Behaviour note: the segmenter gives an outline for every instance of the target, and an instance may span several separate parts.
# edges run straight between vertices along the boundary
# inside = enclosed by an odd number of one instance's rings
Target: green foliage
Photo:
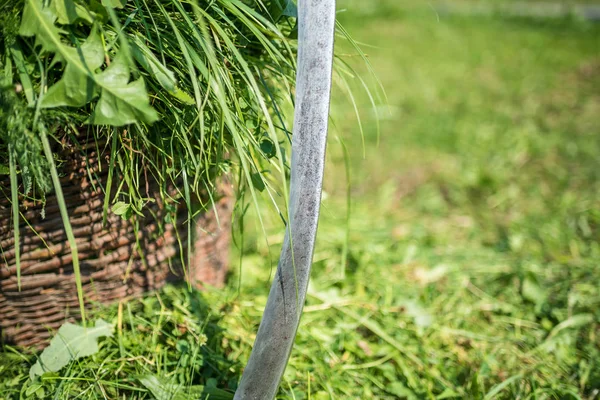
[[[20,15],[23,8],[24,0],[16,0],[14,1],[5,1],[0,4],[0,48],[1,54],[6,54],[9,48],[14,45],[17,40],[18,30],[20,23]]]
[[[25,7],[19,33],[25,37],[35,36],[37,45],[41,46],[41,51],[55,53],[59,60],[66,65],[62,78],[48,88],[40,103],[42,108],[52,108],[62,106],[83,107],[99,95],[99,100],[87,122],[94,124],[120,126],[135,123],[151,123],[159,119],[156,111],[150,107],[148,96],[142,79],[128,83],[130,78],[130,69],[124,52],[120,52],[112,62],[106,61],[108,66],[103,72],[95,73],[105,62],[102,39],[98,30],[94,28],[84,42],[75,47],[62,44],[59,28],[55,24],[56,19],[61,23],[61,17],[49,7],[44,7],[42,0],[28,0]],[[64,15],[64,24],[72,21]]]
[[[48,167],[46,161],[40,156],[42,152],[42,144],[32,125],[33,117],[33,111],[20,102],[13,86],[4,79],[0,79],[0,153],[0,163],[8,167],[8,153],[11,152],[21,169],[21,177],[23,184],[23,192],[28,195],[35,186],[40,190],[42,195],[50,190],[51,186]]]
[[[23,398],[35,398],[42,392],[54,398],[94,398],[98,396],[110,398],[145,399],[164,399],[196,398],[220,400],[231,399],[241,365],[229,357],[223,347],[223,329],[220,325],[221,314],[225,310],[219,310],[219,301],[213,298],[207,299],[205,293],[189,290],[185,284],[179,287],[170,286],[144,299],[126,301],[108,308],[99,307],[89,316],[93,319],[101,318],[109,322],[102,328],[104,335],[86,357],[74,358],[57,373],[46,372],[34,381],[30,379],[28,371],[37,361],[37,357],[33,354],[16,351],[0,353],[0,400],[18,399],[21,393],[27,393]],[[65,325],[74,331],[71,338],[80,338],[84,328],[72,325]],[[88,335],[95,336],[96,328],[87,327]],[[60,339],[55,336],[53,343]],[[65,357],[71,357],[67,351]]]
[[[124,52],[119,52],[115,58],[103,72],[95,73],[105,62],[102,39],[97,29],[93,29],[87,39],[76,47],[67,46],[62,43],[59,29],[55,24],[56,19],[61,23],[73,23],[79,18],[79,14],[71,18],[65,13],[59,13],[49,7],[44,7],[41,0],[29,0],[25,7],[19,33],[25,37],[35,36],[37,45],[41,46],[42,52],[52,52],[66,65],[62,78],[49,88],[40,103],[42,108],[52,108],[62,106],[83,107],[99,95],[99,100],[87,122],[94,124],[120,126],[137,122],[152,123],[159,119],[156,111],[150,107],[148,96],[142,78],[128,84],[130,77],[129,60],[125,58]]]
[[[127,126],[128,138],[120,139],[110,158],[121,157],[124,163],[115,163],[118,174],[125,175],[128,182],[137,182],[141,170],[125,168],[136,163],[162,183],[181,182],[181,176],[187,176],[192,193],[200,193],[212,188],[214,177],[238,161],[246,171],[247,183],[251,185],[250,174],[260,172],[262,181],[269,178],[263,164],[272,163],[278,171],[278,179],[285,178],[285,163],[271,155],[265,158],[257,140],[266,135],[275,143],[280,133],[288,134],[285,126],[275,126],[270,118],[290,99],[294,64],[293,43],[286,37],[293,27],[287,20],[294,17],[293,4],[281,4],[279,0],[262,2],[249,6],[241,2],[218,1],[205,5],[164,0],[104,1],[55,0],[48,2],[30,0],[4,6],[2,48],[5,88],[18,88],[13,100],[27,104],[29,113],[59,139],[65,135],[78,135],[85,123],[101,126],[94,132],[95,141],[114,134],[107,126]],[[113,202],[139,203],[143,197],[136,188],[130,187],[114,195]],[[43,166],[44,160],[38,146],[21,153]],[[32,176],[46,192],[49,188],[47,176]],[[31,120],[13,112],[13,117],[24,123]],[[16,140],[6,137],[0,145]],[[31,134],[36,136],[36,129],[28,127]],[[22,170],[28,165],[17,161]],[[231,151],[239,157],[230,157]]]
[[[95,326],[86,328],[68,323],[62,325],[50,344],[41,354],[38,360],[30,369],[29,374],[32,381],[33,381],[47,373],[57,372],[70,363],[80,358],[92,355],[98,353],[98,339],[102,337],[111,337],[113,329],[111,325],[100,319],[96,321]]]

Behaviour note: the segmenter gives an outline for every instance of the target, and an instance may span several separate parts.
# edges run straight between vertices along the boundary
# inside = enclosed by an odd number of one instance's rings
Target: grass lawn
[[[353,97],[360,111],[363,136],[347,94],[335,88],[331,132],[322,216],[310,293],[296,343],[279,395],[283,399],[597,399],[600,385],[600,26],[576,21],[447,16],[436,15],[429,7],[408,7],[398,0],[339,0],[341,22],[364,46],[388,97],[378,96],[375,112],[357,81]],[[34,383],[27,381],[36,356],[6,347],[0,355],[0,398],[165,399],[230,398],[251,348],[266,299],[283,235],[281,221],[272,213],[264,213],[268,245],[253,218],[246,219],[246,235],[237,241],[243,252],[243,266],[234,260],[234,271],[226,290],[189,293],[185,288],[170,287],[146,299],[96,311],[94,316],[115,323],[114,336],[101,341],[100,351]],[[339,39],[339,53],[352,53]]]

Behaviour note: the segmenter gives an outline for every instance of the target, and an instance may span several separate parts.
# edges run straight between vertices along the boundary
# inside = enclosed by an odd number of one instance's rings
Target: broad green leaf
[[[88,9],[94,16],[97,21],[102,22],[106,22],[109,18],[107,10],[100,0],[87,0],[86,3]]]
[[[27,398],[31,398],[35,395],[38,399],[43,399],[45,395],[45,391],[42,385],[43,384],[35,383],[30,386],[26,389],[25,394]]]
[[[65,71],[61,80],[49,88],[42,102],[42,107],[72,106],[79,107],[86,105],[99,94],[100,99],[87,123],[119,126],[136,122],[152,123],[158,119],[158,114],[150,105],[148,96],[142,79],[129,83],[130,71],[128,63],[124,56],[124,52],[119,52],[108,68],[100,72],[95,72],[103,65],[105,56],[99,32],[94,28],[85,42],[78,48],[67,45],[61,41],[61,32],[55,25],[57,18],[53,10],[43,5],[42,0],[27,0],[19,32],[23,36],[35,36],[37,42],[45,51],[56,52],[56,57],[66,64]]]
[[[124,53],[120,52],[107,69],[96,76],[96,80],[103,89],[98,102],[95,107],[94,111],[87,122],[96,125],[107,125],[120,126],[140,121],[151,123],[158,120],[158,114],[150,105],[144,82],[141,78],[128,84],[130,72]]]
[[[112,212],[117,215],[122,215],[126,213],[129,209],[131,205],[124,202],[120,201],[116,203],[115,203],[112,208]]]
[[[71,362],[80,358],[92,355],[98,352],[98,339],[101,337],[112,337],[112,325],[100,319],[96,322],[95,326],[86,328],[69,323],[62,325],[57,334],[51,341],[49,346],[43,351],[35,365],[30,368],[30,378],[33,380],[47,372],[57,372]]]
[[[93,18],[90,12],[86,7],[79,3],[77,3],[73,0],[54,0],[51,2],[51,6],[55,13],[58,19],[58,23],[63,24],[72,24],[80,19],[85,21],[89,23],[93,23]]]
[[[44,7],[40,0],[28,0],[25,5],[19,30],[19,34],[27,37],[36,36],[37,44],[41,44],[46,51],[56,51],[57,47],[61,47],[60,38],[60,31],[54,24],[56,20],[56,16],[49,7]]]
[[[102,0],[101,2],[103,6],[113,8],[117,8],[121,9],[122,8],[126,5],[127,1],[128,0]]]
[[[132,205],[127,203],[120,201],[116,203],[115,203],[112,208],[112,212],[116,215],[118,215],[125,219],[128,219],[132,214]]]
[[[62,53],[66,60],[74,60],[74,62],[68,62],[61,80],[49,88],[42,101],[42,107],[49,108],[63,106],[81,107],[90,102],[98,93],[98,88],[93,79],[90,79],[90,73],[100,67],[104,62],[104,56],[101,38],[96,29],[94,29],[85,42],[79,49],[71,47],[64,46]]]
[[[180,387],[176,385],[170,384],[160,379],[154,375],[147,375],[139,378],[140,383],[150,391],[156,400],[175,400],[180,396],[176,396],[179,391]]]

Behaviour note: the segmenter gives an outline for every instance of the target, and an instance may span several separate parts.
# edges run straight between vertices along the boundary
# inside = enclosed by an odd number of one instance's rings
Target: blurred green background
[[[533,1],[500,7],[499,2],[411,2],[396,0],[361,1],[339,0],[339,20],[362,46],[387,96],[379,95],[366,67],[357,68],[375,95],[376,113],[357,79],[351,84],[365,134],[362,138],[349,95],[339,88],[335,92],[323,215],[311,299],[289,375],[290,382],[313,368],[312,392],[315,398],[497,399],[599,398],[600,383],[600,24],[584,20],[570,2],[560,2],[564,16],[544,15],[544,6],[554,10],[555,3],[533,8]],[[347,185],[344,152],[336,137],[343,139],[348,155],[351,208],[349,221],[346,212]],[[342,39],[337,46],[352,59],[352,50]],[[532,5],[531,16],[523,16],[523,5]],[[306,384],[294,394],[299,399],[306,393]]]
[[[580,8],[573,2],[539,2],[447,1],[443,3],[393,0],[340,0],[338,18],[366,53],[370,68],[341,35],[337,42],[338,55],[357,71],[336,77],[321,222],[309,300],[280,398],[353,399],[598,399],[600,389],[600,24],[592,21],[596,7]],[[266,298],[271,261],[276,259],[282,238],[279,220],[274,216],[267,248],[258,228],[245,247],[239,315],[228,314],[226,326],[257,324]],[[254,332],[245,328],[232,335],[232,342]],[[244,355],[253,338],[237,350]]]

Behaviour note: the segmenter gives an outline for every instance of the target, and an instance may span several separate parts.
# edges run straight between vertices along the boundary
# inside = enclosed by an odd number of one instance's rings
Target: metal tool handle
[[[319,216],[328,123],[332,71],[335,22],[335,0],[298,0],[298,61],[296,84],[295,118],[293,132],[289,211],[289,220],[277,271],[273,281],[267,303],[251,355],[234,398],[238,400],[272,400],[276,394],[290,355],[300,320],[308,286]]]

